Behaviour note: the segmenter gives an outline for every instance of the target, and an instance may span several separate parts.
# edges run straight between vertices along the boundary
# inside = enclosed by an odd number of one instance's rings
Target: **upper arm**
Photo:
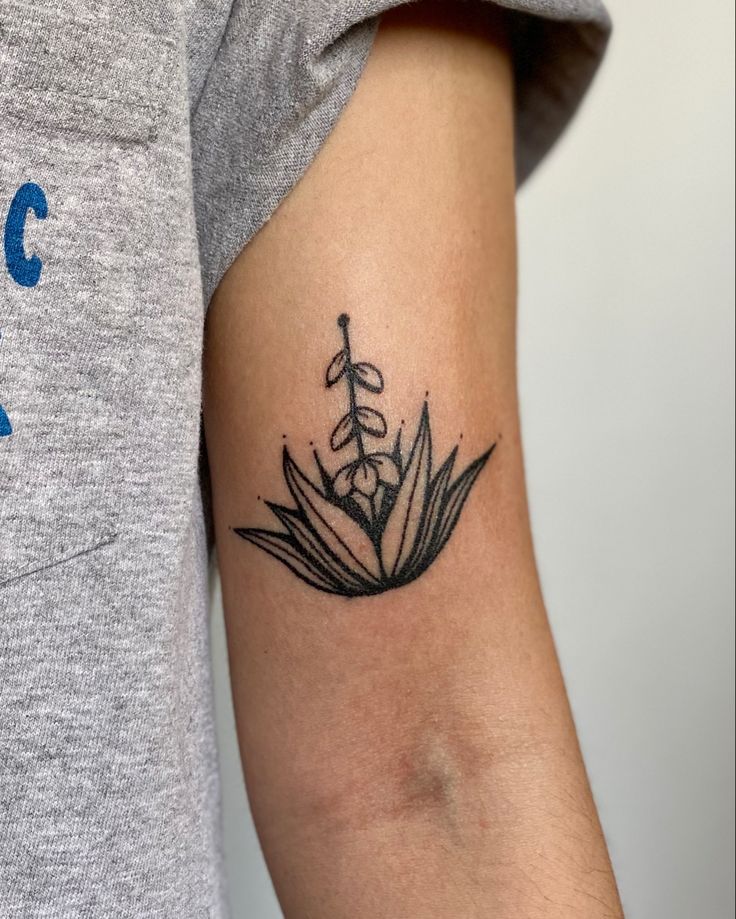
[[[352,917],[370,915],[371,858],[387,890],[412,898],[419,916],[426,901],[406,886],[405,833],[426,852],[428,874],[453,871],[475,890],[486,889],[499,869],[494,859],[477,856],[509,814],[544,796],[544,772],[564,775],[586,825],[596,828],[537,584],[525,503],[515,383],[515,251],[512,77],[501,21],[470,13],[467,20],[419,13],[399,14],[384,26],[357,92],[309,172],[225,276],[211,307],[207,325],[205,419],[239,734],[256,820],[282,901],[322,916],[343,915],[335,906],[353,889]],[[345,344],[340,316],[348,313],[352,366],[369,361],[384,378],[380,393],[362,387],[344,373],[328,387],[325,368]],[[356,486],[361,454],[390,453],[398,470],[374,461],[379,491],[367,497]],[[543,825],[534,803],[528,822],[506,826],[504,852],[510,860]],[[362,442],[330,434],[354,404],[367,406],[379,415],[366,415]],[[457,891],[441,889],[426,894],[441,915],[451,915]],[[441,465],[457,446],[454,468],[445,478]],[[431,459],[423,409],[426,400],[431,431]]]

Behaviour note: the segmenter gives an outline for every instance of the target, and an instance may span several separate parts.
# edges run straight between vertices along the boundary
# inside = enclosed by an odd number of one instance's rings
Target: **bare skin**
[[[460,15],[423,5],[387,16],[357,93],[312,168],[224,278],[208,315],[205,415],[239,739],[250,799],[266,857],[285,916],[319,919],[520,919],[600,919],[623,916],[606,848],[584,770],[537,579],[526,504],[515,378],[516,271],[511,72],[502,22],[474,9]],[[415,431],[427,390],[438,462],[459,443],[458,470],[496,443],[496,450],[477,480],[451,538],[434,563],[411,584],[375,595],[347,599],[312,588],[272,557],[235,535],[233,528],[275,526],[263,498],[290,504],[280,462],[284,442],[299,465],[312,471],[315,446],[333,474],[344,461],[330,450],[329,435],[344,409],[345,390],[325,387],[325,365],[339,345],[336,316],[349,312],[354,349],[383,370],[386,391],[369,402],[384,413],[390,430]]]

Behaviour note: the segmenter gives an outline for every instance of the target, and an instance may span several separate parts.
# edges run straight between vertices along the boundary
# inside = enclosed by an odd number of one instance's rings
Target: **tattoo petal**
[[[338,587],[342,590],[351,593],[364,590],[370,586],[368,582],[352,571],[327,549],[313,530],[303,521],[298,513],[269,502],[269,507],[288,531],[294,542],[301,552],[302,556]]]
[[[431,459],[431,437],[427,404],[425,402],[417,435],[406,471],[384,531],[381,545],[384,568],[393,575],[397,575],[412,552],[422,520],[430,481]]]
[[[420,566],[427,555],[432,537],[438,530],[450,480],[457,454],[457,447],[455,447],[438,471],[432,482],[430,489],[426,508],[424,513],[420,531],[417,537],[412,554],[407,564],[409,566]],[[431,563],[433,557],[426,563]]]
[[[262,549],[283,563],[302,579],[312,586],[325,592],[334,593],[343,593],[319,573],[299,552],[287,536],[264,530],[252,529],[235,529],[238,535]]]
[[[447,542],[458,520],[466,499],[478,476],[495,450],[495,443],[489,450],[470,465],[455,482],[448,492],[442,511],[442,517],[437,531],[433,539],[433,557],[436,557]]]
[[[311,527],[335,556],[352,571],[356,571],[372,581],[380,579],[380,564],[372,541],[360,525],[340,508],[328,500],[309,480],[294,462],[285,447],[284,452],[284,475],[293,497]]]

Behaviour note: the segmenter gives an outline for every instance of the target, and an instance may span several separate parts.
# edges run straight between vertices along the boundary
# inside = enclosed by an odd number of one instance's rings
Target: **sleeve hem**
[[[325,15],[312,30],[291,11],[283,14],[281,47],[276,49],[260,88],[259,105],[252,106],[240,94],[248,91],[248,69],[241,62],[246,52],[231,35],[223,44],[224,57],[213,66],[213,80],[199,106],[192,124],[194,183],[205,305],[235,258],[268,220],[306,171],[332,130],[355,90],[372,47],[380,14],[409,0],[325,0]],[[518,185],[524,183],[561,135],[583,99],[603,57],[610,32],[610,20],[599,0],[490,0],[510,11],[516,90],[516,152]],[[234,14],[231,28],[241,28],[247,42],[249,24],[243,11]],[[277,83],[283,88],[274,101],[269,97]]]

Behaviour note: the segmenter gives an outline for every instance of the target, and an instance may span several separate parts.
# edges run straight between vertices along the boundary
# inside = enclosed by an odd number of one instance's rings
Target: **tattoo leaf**
[[[355,416],[358,423],[363,431],[375,437],[382,438],[386,436],[387,430],[387,424],[383,415],[379,412],[373,409],[362,406],[356,409]]]
[[[300,513],[267,501],[270,509],[278,518],[287,530],[297,548],[300,550],[302,557],[316,569],[321,569],[324,576],[333,581],[333,585],[338,591],[346,586],[352,591],[365,589],[370,583],[354,573],[335,556],[320,540],[316,533],[303,519]]]
[[[333,359],[327,370],[326,377],[326,383],[328,387],[335,385],[345,373],[347,365],[347,355],[345,350],[341,350]]]
[[[337,451],[348,444],[356,435],[356,430],[353,415],[349,412],[340,420],[331,435],[331,447],[333,451]]]
[[[384,381],[380,370],[371,363],[361,362],[354,365],[353,370],[356,383],[368,390],[379,395],[384,389]]]
[[[419,533],[417,535],[411,555],[407,565],[412,565],[421,558],[427,549],[433,536],[437,532],[445,498],[449,487],[452,474],[458,451],[456,446],[433,478]]]
[[[290,538],[282,534],[261,530],[236,530],[237,534],[265,551],[283,563],[304,581],[317,589],[328,592],[339,592],[335,584],[323,575],[298,549]]]
[[[304,475],[285,449],[284,454],[284,474],[291,494],[308,523],[335,557],[352,571],[358,571],[371,582],[380,577],[380,568],[374,545],[369,536],[352,517],[325,497]]]
[[[443,503],[442,516],[434,536],[438,546],[439,552],[448,540],[458,520],[462,509],[471,489],[494,449],[495,445],[488,452],[480,457],[468,467],[450,488]]]

